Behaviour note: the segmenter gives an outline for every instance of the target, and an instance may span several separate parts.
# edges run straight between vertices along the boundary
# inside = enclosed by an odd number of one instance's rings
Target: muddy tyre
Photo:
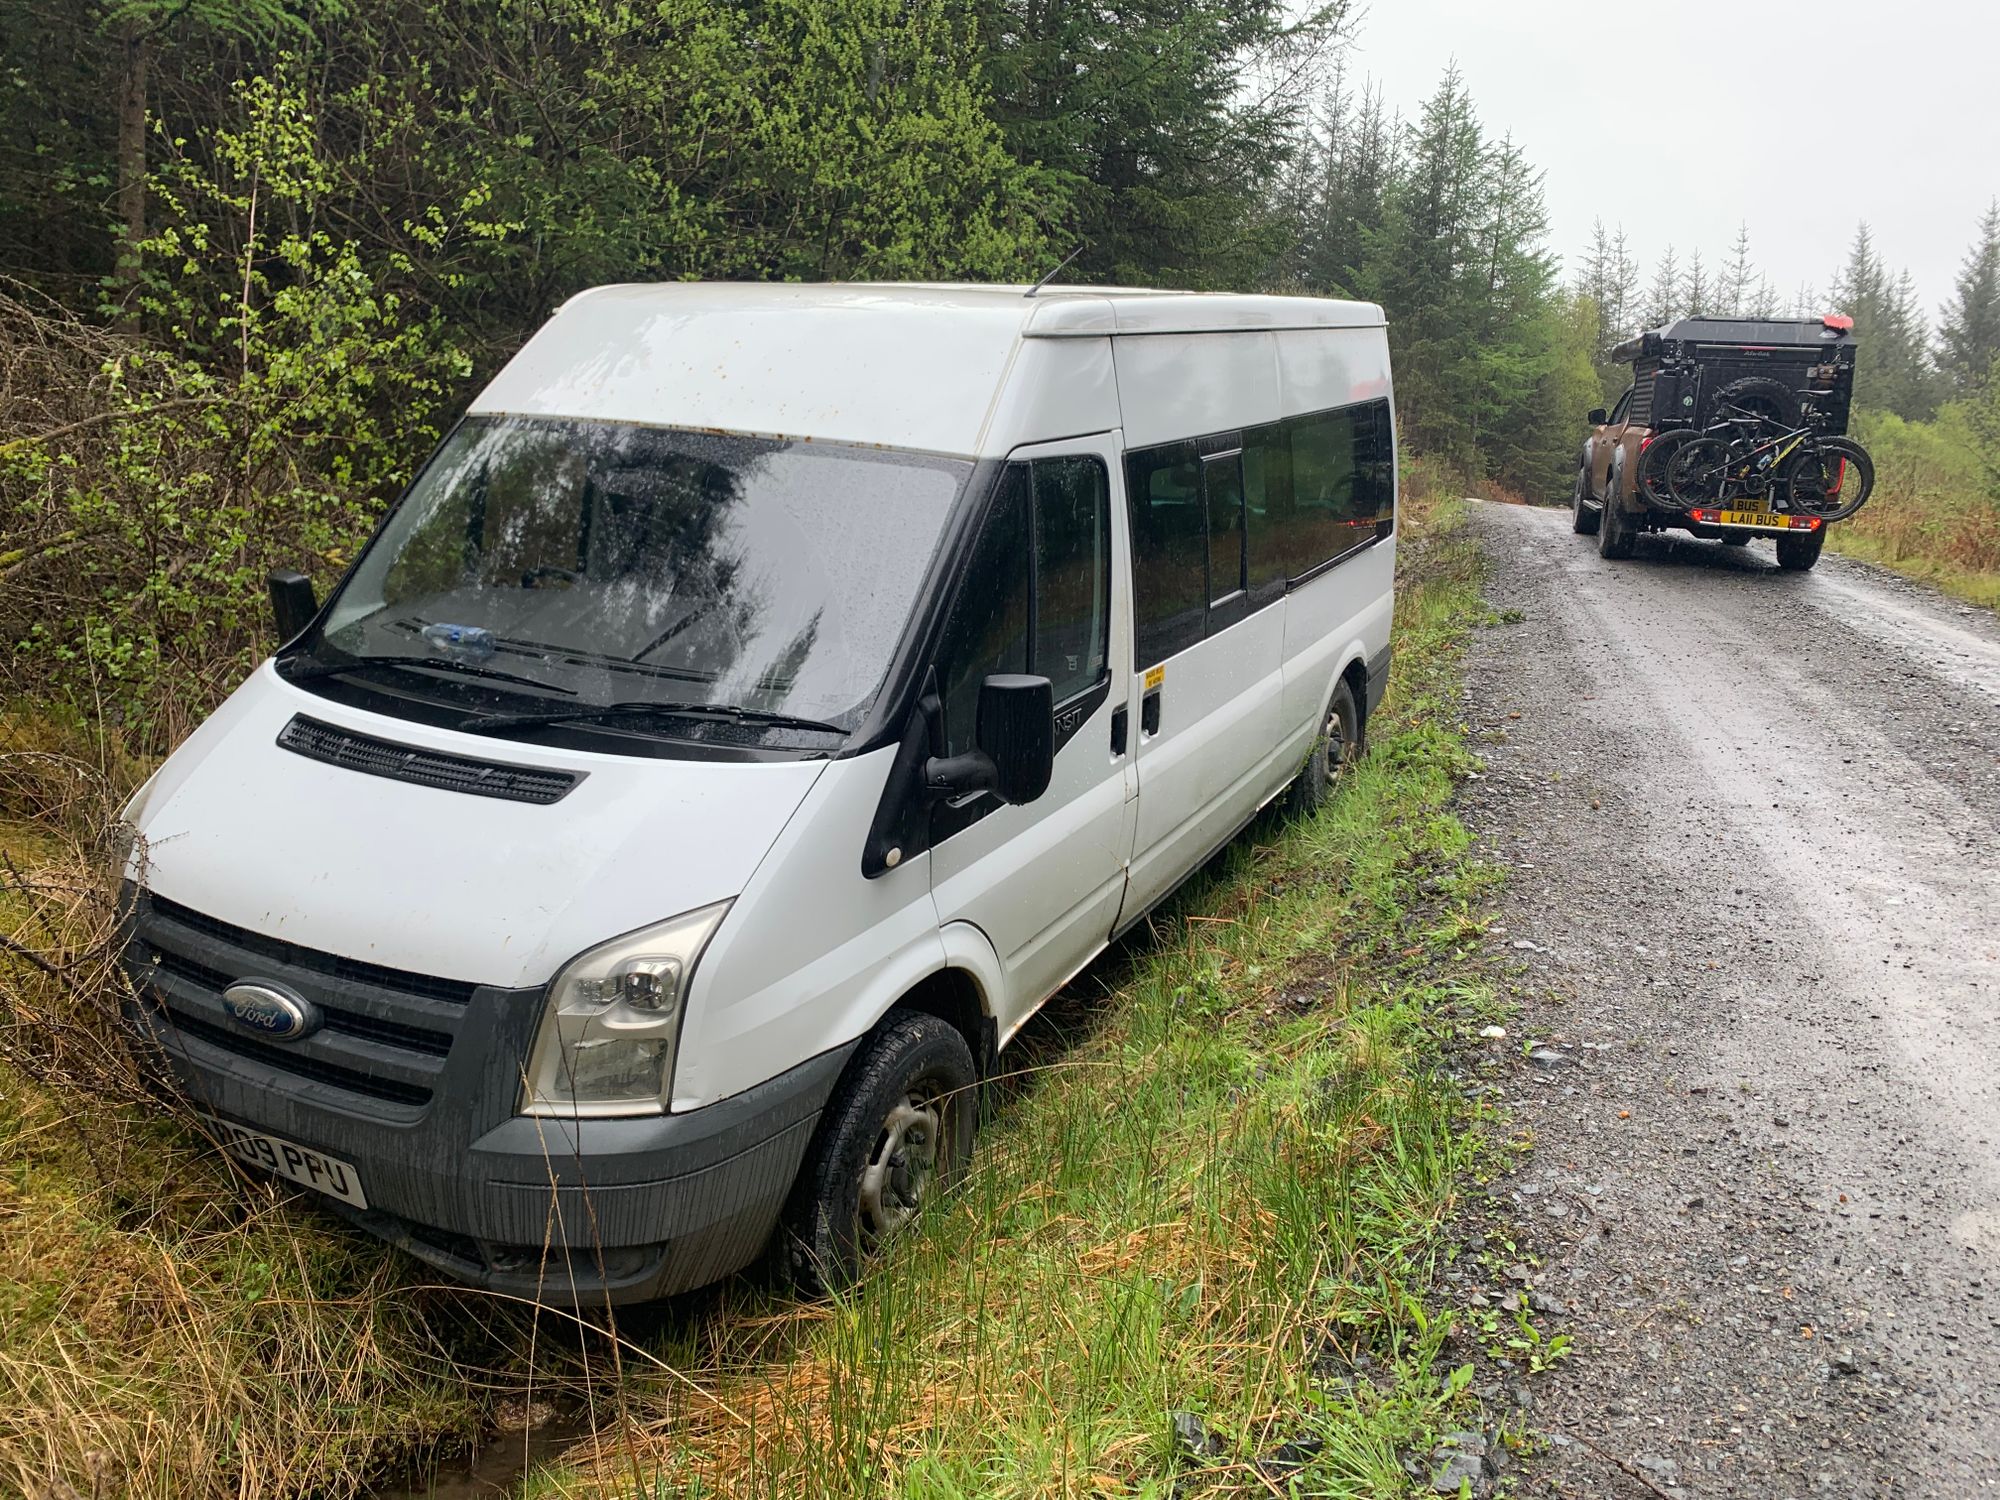
[[[1623,485],[1623,453],[1614,459],[1610,478],[1603,501],[1598,536],[1598,549],[1601,557],[1613,560],[1630,559],[1636,551],[1638,532],[1636,520],[1625,508],[1621,500]]]
[[[1283,815],[1294,818],[1307,816],[1325,804],[1342,771],[1358,760],[1364,749],[1362,719],[1350,684],[1343,678],[1337,683],[1324,725],[1303,768],[1284,794]]]
[[[1810,571],[1819,559],[1824,546],[1825,532],[1823,528],[1804,534],[1787,534],[1776,537],[1776,554],[1779,567],[1787,571]]]
[[[1583,464],[1578,469],[1572,497],[1573,515],[1573,531],[1580,535],[1594,535],[1598,533],[1602,512],[1590,504],[1589,493],[1589,467]]]
[[[963,1035],[950,1023],[925,1013],[894,1014],[856,1051],[823,1113],[780,1223],[780,1270],[803,1296],[819,1296],[851,1286],[900,1230],[959,1175],[970,1157],[977,1104],[975,1061]]]

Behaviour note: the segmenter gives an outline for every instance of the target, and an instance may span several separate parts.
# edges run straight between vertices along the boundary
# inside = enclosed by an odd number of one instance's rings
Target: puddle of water
[[[530,1466],[550,1460],[587,1435],[588,1427],[578,1419],[556,1418],[532,1427],[504,1430],[489,1437],[470,1453],[447,1462],[428,1464],[394,1484],[370,1490],[370,1500],[497,1500],[514,1495]]]

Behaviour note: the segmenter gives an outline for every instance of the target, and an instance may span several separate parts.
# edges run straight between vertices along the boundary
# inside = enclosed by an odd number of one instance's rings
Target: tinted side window
[[[1244,482],[1240,455],[1235,453],[1205,459],[1202,464],[1208,523],[1208,600],[1211,605],[1244,592]]]
[[[1285,423],[1274,423],[1245,431],[1242,460],[1246,501],[1248,585],[1253,606],[1265,604],[1280,594],[1292,571],[1285,542],[1293,516],[1290,436]]]
[[[947,754],[960,754],[973,748],[980,683],[994,673],[1021,673],[1029,670],[1029,562],[1030,558],[1029,481],[1025,465],[1010,465],[1005,472],[950,614],[938,660],[939,686],[944,712]]]
[[[1133,580],[1136,631],[1135,656],[1139,666],[1154,664],[1200,641],[1204,633],[1207,563],[1207,530],[1199,461],[1193,442],[1187,441],[1129,453],[1126,462],[1133,540]]]
[[[1393,514],[1393,458],[1386,403],[1377,402],[1289,419],[1293,509],[1289,524],[1281,528],[1281,546],[1290,577],[1296,578],[1385,532]]]
[[[1035,534],[1035,628],[1030,670],[1051,680],[1057,705],[1096,685],[1107,669],[1110,593],[1110,549],[1108,477],[1103,465],[1093,458],[1037,460],[1032,464]]]

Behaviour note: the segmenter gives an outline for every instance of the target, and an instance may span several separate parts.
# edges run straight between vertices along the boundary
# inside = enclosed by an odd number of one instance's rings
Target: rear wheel
[[[1365,747],[1358,705],[1349,682],[1343,677],[1336,686],[1325,722],[1306,763],[1286,793],[1284,809],[1288,816],[1300,817],[1308,815],[1324,804],[1341,772],[1358,760]]]
[[[1807,571],[1813,568],[1819,559],[1824,546],[1825,532],[1823,528],[1812,532],[1780,535],[1776,540],[1777,561],[1781,569],[1789,571]]]
[[[1718,506],[1727,497],[1732,455],[1728,444],[1714,438],[1696,437],[1679,445],[1664,464],[1664,481],[1677,506],[1684,509],[1699,506]]]
[[[1668,483],[1667,474],[1669,466],[1683,447],[1696,439],[1697,435],[1691,429],[1678,429],[1654,436],[1642,446],[1638,458],[1636,490],[1641,498],[1652,508],[1671,511],[1685,508]]]
[[[1595,535],[1598,531],[1602,512],[1589,503],[1589,467],[1586,463],[1578,468],[1572,499],[1573,513],[1573,532],[1582,535]]]
[[[1784,481],[1787,501],[1792,510],[1821,518],[1826,523],[1852,516],[1870,498],[1874,477],[1872,459],[1859,444],[1843,437],[1820,438],[1789,466]]]
[[[895,1015],[865,1042],[850,1063],[822,1116],[779,1227],[786,1274],[803,1295],[821,1295],[851,1285],[901,1230],[961,1172],[970,1155],[976,1105],[976,1069],[964,1036],[948,1022],[927,1014]]]

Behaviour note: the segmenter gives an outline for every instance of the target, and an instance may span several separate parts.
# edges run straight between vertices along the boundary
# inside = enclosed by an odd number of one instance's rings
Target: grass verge
[[[599,1435],[528,1482],[528,1494],[983,1496],[1229,1494],[1391,1495],[1415,1485],[1404,1461],[1465,1412],[1467,1373],[1426,1289],[1480,1125],[1437,1070],[1441,1038],[1489,1000],[1453,963],[1473,937],[1480,884],[1448,802],[1467,755],[1457,717],[1458,645],[1478,611],[1476,556],[1451,506],[1424,501],[1419,484],[1406,512],[1395,680],[1371,728],[1372,753],[1316,819],[1247,834],[1136,941],[1053,1004],[1016,1051],[964,1188],[850,1297],[801,1307],[740,1283],[594,1337],[425,1283],[422,1270],[265,1186],[241,1182],[115,1073],[58,1051],[11,1044],[0,1070],[0,1493],[137,1497],[350,1495],[404,1456],[473,1434],[525,1386],[592,1409]],[[1,1020],[67,1021],[90,944],[88,857],[43,821],[0,830],[18,865],[1,919],[21,947],[0,954]]]

